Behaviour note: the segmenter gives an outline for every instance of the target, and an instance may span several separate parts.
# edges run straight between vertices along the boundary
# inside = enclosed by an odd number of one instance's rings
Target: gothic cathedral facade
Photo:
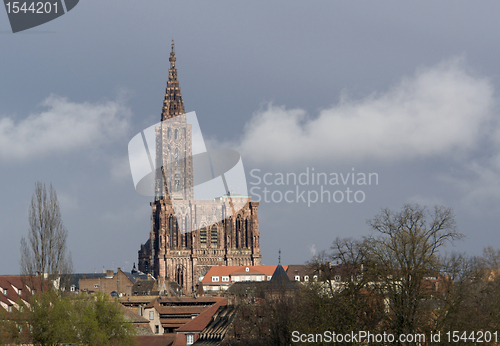
[[[257,212],[259,202],[251,202],[248,197],[241,196],[244,205],[236,214],[226,213],[223,219],[214,223],[209,220],[202,222],[203,227],[187,232],[182,232],[190,227],[179,227],[178,222],[182,222],[184,226],[192,221],[199,210],[203,210],[203,214],[210,214],[211,202],[194,199],[194,190],[192,148],[192,127],[186,121],[184,106],[175,65],[176,60],[173,41],[169,59],[170,65],[166,90],[161,117],[162,122],[169,119],[168,126],[163,124],[155,128],[156,144],[156,167],[161,167],[156,173],[156,196],[151,204],[152,210],[151,222],[152,226],[149,239],[139,250],[139,270],[153,275],[157,279],[164,279],[177,282],[183,289],[186,294],[192,293],[211,266],[261,265],[259,222]],[[177,208],[172,207],[172,200],[175,200]],[[161,188],[165,192],[160,194]]]

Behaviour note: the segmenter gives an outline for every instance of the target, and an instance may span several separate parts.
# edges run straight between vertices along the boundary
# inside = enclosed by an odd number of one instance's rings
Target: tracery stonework
[[[173,42],[169,60],[170,62],[169,77],[162,111],[161,120],[169,120],[167,127],[164,123],[155,130],[157,151],[156,166],[165,168],[156,172],[156,196],[152,204],[152,228],[149,239],[139,250],[139,271],[152,274],[155,278],[168,279],[177,282],[187,295],[193,291],[211,266],[218,265],[230,266],[247,265],[261,265],[259,222],[257,212],[259,202],[252,202],[246,197],[231,197],[231,203],[238,204],[244,203],[244,207],[233,215],[228,202],[221,196],[221,204],[215,204],[208,201],[193,200],[193,187],[192,132],[191,125],[186,122],[184,107],[175,65],[176,60]],[[203,225],[203,227],[190,232],[181,232],[178,223],[178,219],[186,225]],[[210,215],[223,215],[222,221],[210,220]],[[170,201],[175,199],[177,216]],[[161,194],[161,189],[168,190],[168,193]]]

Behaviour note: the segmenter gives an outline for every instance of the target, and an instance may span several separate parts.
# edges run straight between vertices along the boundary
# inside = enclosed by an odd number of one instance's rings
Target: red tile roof
[[[268,266],[262,265],[264,266],[215,266],[211,267],[209,271],[205,275],[202,281],[203,285],[210,285],[214,284],[218,285],[223,284],[227,284],[220,280],[216,283],[212,283],[212,276],[219,276],[246,275],[261,275],[272,276],[277,266]],[[286,270],[287,266],[282,267]],[[248,272],[247,273],[246,268],[249,268]]]
[[[180,327],[193,320],[191,319],[193,318],[160,318],[160,321],[163,327],[166,328],[175,328]]]
[[[26,303],[31,295],[31,287],[26,286],[22,281],[25,281],[23,276],[17,275],[7,275],[3,276],[0,276],[0,307],[6,308],[6,306],[15,306],[20,299],[22,299]],[[21,289],[21,295],[19,295],[18,290]],[[39,283],[39,278],[34,278],[34,280],[38,280]],[[4,290],[6,290],[6,294],[4,294]]]
[[[212,317],[218,309],[219,307],[227,304],[227,300],[225,299],[218,302],[188,323],[183,326],[176,331],[179,332],[201,332],[208,324],[211,320]]]
[[[172,345],[175,340],[176,336],[175,334],[164,334],[166,335],[148,336],[136,336],[137,346],[168,346]]]

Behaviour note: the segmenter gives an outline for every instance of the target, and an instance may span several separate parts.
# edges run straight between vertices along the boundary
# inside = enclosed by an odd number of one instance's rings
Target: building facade
[[[152,227],[148,241],[139,249],[139,271],[152,274],[156,278],[166,279],[177,282],[183,289],[185,293],[193,292],[201,279],[212,266],[255,266],[261,264],[259,225],[257,211],[259,203],[251,202],[249,198],[244,196],[220,196],[221,204],[215,204],[211,201],[195,200],[194,195],[192,128],[186,120],[184,106],[175,65],[176,60],[173,42],[169,60],[170,62],[169,74],[161,116],[162,124],[155,129],[156,157],[155,188],[156,195],[152,204]],[[245,205],[238,212],[230,212],[234,204]],[[218,214],[224,215],[220,221],[216,221],[212,216]],[[176,203],[175,211],[171,201]],[[192,231],[182,232],[187,229]]]

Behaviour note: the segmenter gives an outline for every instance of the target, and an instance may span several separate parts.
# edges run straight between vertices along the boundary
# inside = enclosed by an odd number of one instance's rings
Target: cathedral
[[[161,167],[155,171],[155,196],[151,204],[152,209],[150,237],[146,243],[140,246],[138,263],[140,271],[151,274],[157,279],[164,279],[177,282],[183,289],[186,294],[193,292],[203,277],[212,266],[261,265],[260,236],[257,210],[259,203],[253,202],[246,196],[220,196],[218,200],[223,202],[217,207],[210,201],[194,199],[193,142],[193,129],[186,119],[182,95],[177,77],[176,60],[173,41],[172,44],[168,79],[161,117],[161,124],[155,128],[156,155],[156,167]],[[209,216],[220,212],[223,217],[216,219]],[[240,208],[233,208],[239,202]],[[176,208],[172,207],[175,201]]]

